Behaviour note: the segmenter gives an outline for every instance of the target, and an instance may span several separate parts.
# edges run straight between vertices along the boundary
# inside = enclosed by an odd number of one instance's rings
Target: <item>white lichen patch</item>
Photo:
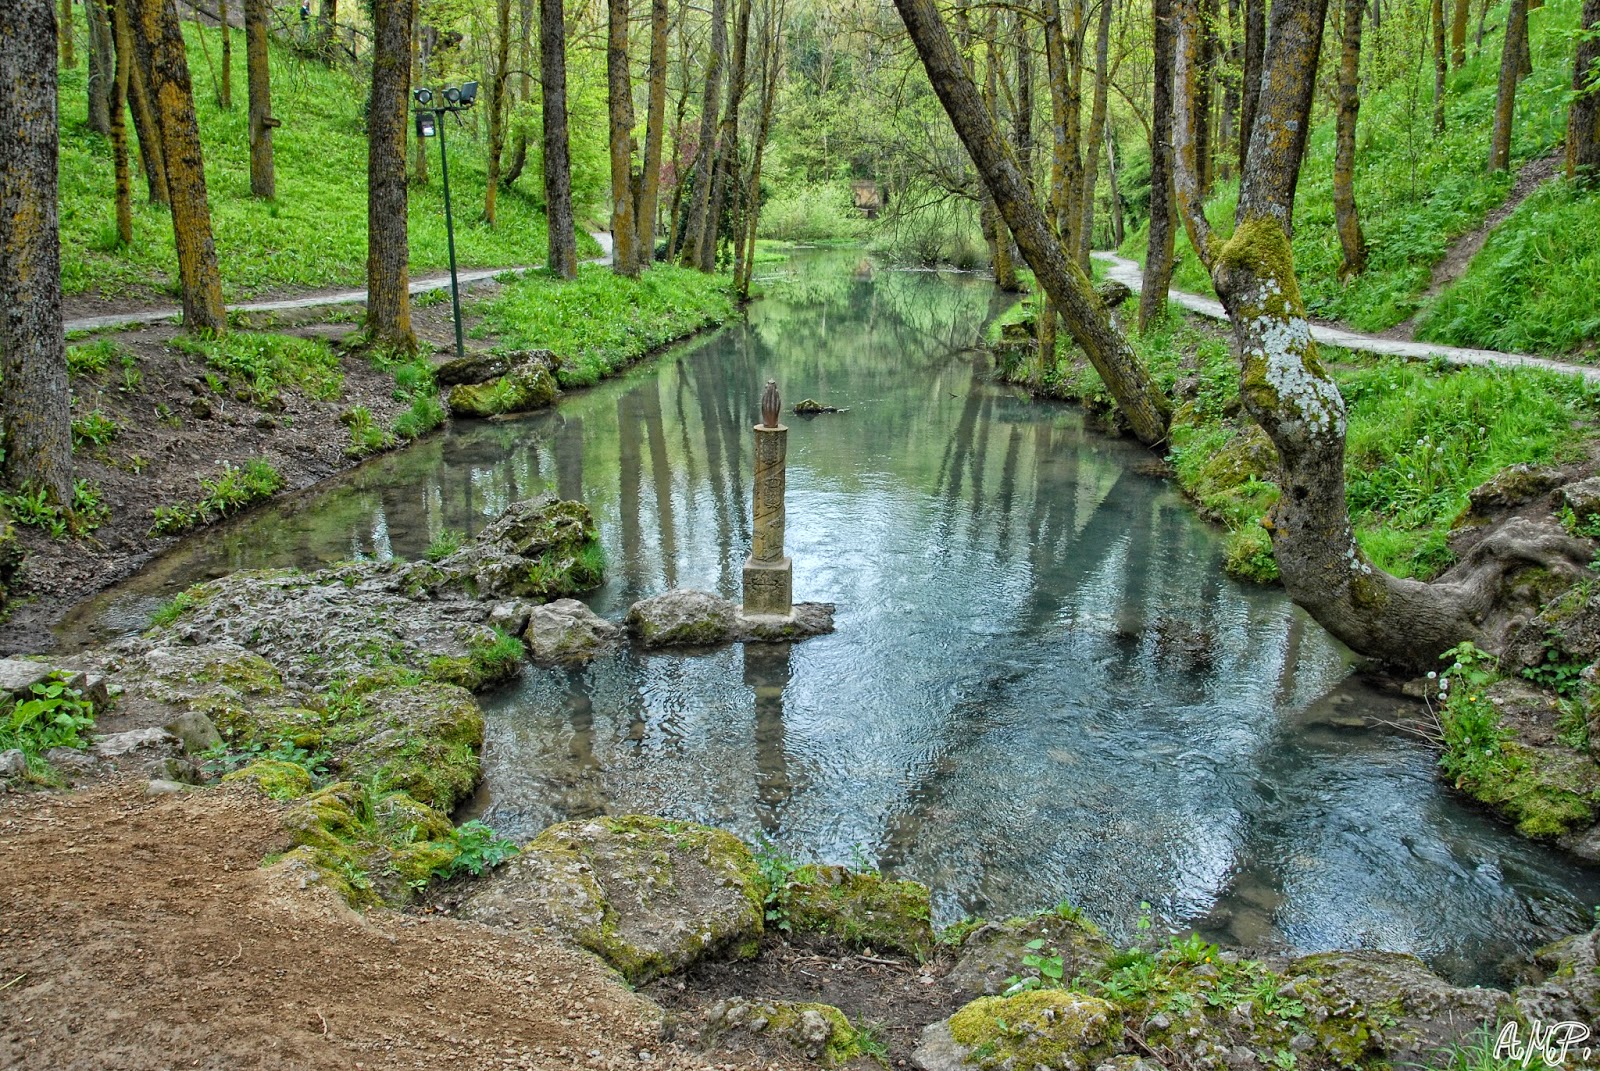
[[[1310,323],[1304,317],[1284,308],[1282,286],[1273,278],[1262,284],[1252,303],[1261,311],[1250,321],[1250,332],[1256,341],[1250,354],[1262,362],[1264,380],[1276,393],[1280,401],[1290,407],[1313,434],[1343,436],[1345,429],[1345,406],[1336,386],[1326,377],[1313,372],[1305,363],[1312,346]],[[1270,311],[1274,305],[1283,310],[1275,315]]]

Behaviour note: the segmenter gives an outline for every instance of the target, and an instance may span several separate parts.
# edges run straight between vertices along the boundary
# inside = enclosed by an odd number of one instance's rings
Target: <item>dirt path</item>
[[[230,312],[282,312],[336,305],[366,303],[367,291],[363,289],[322,290],[292,298],[249,302],[226,306]],[[91,331],[180,320],[182,309],[171,305],[157,308],[132,310],[66,319],[63,329],[68,332]],[[508,273],[524,273],[537,267],[520,266],[501,268],[477,269],[457,272],[458,283],[464,287]],[[446,272],[426,276],[409,283],[409,291],[413,295],[450,286],[450,274]],[[601,245],[602,256],[583,263],[606,263],[611,256],[612,242],[609,232],[591,232],[591,236]]]
[[[1590,381],[1600,381],[1600,367],[1587,366],[1529,355],[1465,348],[1364,334],[1325,325],[1313,324],[1310,332],[1318,343],[1369,353],[1396,356],[1412,360],[1428,360],[1439,358],[1451,365],[1467,365],[1534,368],[1578,376]],[[1137,263],[1111,252],[1097,251],[1092,256],[1108,265],[1107,277],[1126,285],[1137,294],[1142,288],[1142,271]],[[1195,313],[1211,319],[1226,320],[1228,316],[1219,301],[1211,298],[1174,289],[1169,292],[1169,300]]]
[[[248,790],[214,789],[151,799],[129,784],[69,795],[39,794],[0,796],[0,869],[5,873],[6,907],[0,918],[0,1067],[24,1069],[252,1069],[703,1068],[708,1063],[661,1040],[658,1008],[631,992],[591,958],[446,918],[351,912],[324,890],[301,890],[291,872],[260,867],[262,856],[285,847],[274,806]]]
[[[1506,219],[1537,189],[1556,175],[1562,158],[1558,152],[1548,156],[1530,161],[1523,166],[1502,204],[1489,212],[1479,227],[1457,238],[1432,270],[1429,287],[1419,298],[1423,308],[1465,273],[1472,260],[1483,247],[1489,236]],[[1408,340],[1414,339],[1421,315],[1421,310],[1407,320],[1383,332],[1381,337]]]

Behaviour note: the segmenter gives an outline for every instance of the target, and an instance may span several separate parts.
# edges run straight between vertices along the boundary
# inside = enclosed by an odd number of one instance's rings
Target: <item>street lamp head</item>
[[[462,107],[470,107],[474,103],[478,91],[479,85],[476,81],[470,81],[465,83],[460,87],[459,94],[459,101]]]
[[[445,100],[452,105],[458,104],[460,100],[461,94],[460,90],[455,87],[447,87],[444,91]]]
[[[414,99],[418,105],[426,106],[432,103],[433,95],[431,89],[425,88],[419,88],[414,91]]]

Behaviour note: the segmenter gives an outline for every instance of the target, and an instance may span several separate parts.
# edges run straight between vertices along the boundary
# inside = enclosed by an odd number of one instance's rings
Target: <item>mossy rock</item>
[[[842,867],[810,864],[797,869],[783,891],[784,909],[794,934],[823,933],[853,948],[902,953],[926,960],[934,946],[929,888],[921,883],[850,871]]]
[[[295,876],[301,887],[321,886],[329,889],[352,908],[376,907],[381,901],[360,859],[353,851],[327,849],[309,846],[300,846],[283,855],[273,866]]]
[[[453,417],[484,418],[505,414],[527,412],[548,407],[560,392],[557,381],[550,371],[541,364],[529,361],[515,367],[503,375],[486,383],[454,385],[449,391],[447,401]]]
[[[444,873],[459,855],[459,849],[454,840],[430,840],[404,844],[394,849],[389,858],[389,866],[397,877],[408,884],[427,882],[437,875]]]
[[[275,759],[260,759],[240,769],[223,776],[222,781],[228,783],[244,782],[252,784],[265,795],[278,800],[287,800],[302,796],[311,790],[313,780],[311,774],[302,766],[293,762]]]
[[[1027,974],[1022,957],[1034,953],[1061,957],[1064,980],[1098,975],[1117,952],[1113,944],[1103,936],[1097,927],[1074,909],[1064,906],[1032,916],[981,924],[970,930],[959,943],[957,965],[947,974],[947,983],[970,997],[1001,994],[1011,978]],[[1044,942],[1039,951],[1028,947],[1034,941]]]
[[[625,623],[630,633],[645,647],[681,646],[713,646],[728,642],[733,638],[737,621],[737,609],[731,601],[708,592],[693,590],[674,590],[636,602],[628,611]]]
[[[524,598],[543,601],[580,594],[598,587],[603,578],[604,560],[592,514],[582,503],[545,496],[512,504],[470,544],[436,565],[445,585],[461,587],[477,598]]]
[[[766,887],[748,847],[727,832],[700,825],[640,815],[564,823],[551,827],[480,885],[460,908],[459,916],[510,930],[561,937],[597,954],[635,986],[682,969],[704,957],[755,955],[761,933]]]
[[[420,802],[405,792],[389,792],[372,801],[370,808],[374,823],[386,839],[393,841],[438,841],[450,839],[454,833],[449,817],[439,811]]]
[[[707,1013],[702,1034],[707,1041],[735,1031],[773,1039],[826,1068],[837,1068],[879,1051],[868,1036],[854,1028],[841,1010],[831,1005],[811,1002],[752,1001],[737,999],[718,1001]]]
[[[371,782],[376,792],[404,791],[421,803],[447,814],[476,788],[480,775],[479,754],[483,745],[484,723],[480,708],[470,693],[457,685],[435,682],[381,688],[362,697],[363,719],[341,729],[344,739],[360,734],[338,757],[346,776]]]
[[[208,644],[167,646],[153,649],[145,656],[151,677],[174,698],[198,696],[213,686],[220,686],[242,696],[277,696],[285,690],[282,674],[271,662],[235,643],[222,641]]]
[[[954,1071],[964,1068],[1019,1070],[1040,1068],[1087,1071],[1111,1055],[1123,1028],[1114,1006],[1105,1000],[1065,990],[1044,988],[1008,997],[985,997],[968,1004],[945,1021],[925,1028],[915,1055],[918,1064],[929,1071]]]

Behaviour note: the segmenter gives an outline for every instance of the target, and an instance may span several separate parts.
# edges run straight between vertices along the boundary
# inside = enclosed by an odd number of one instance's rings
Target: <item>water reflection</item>
[[[793,646],[746,646],[696,656],[621,651],[579,671],[536,671],[489,701],[488,781],[477,809],[504,831],[528,836],[552,821],[604,812],[641,811],[712,822],[827,862],[865,859],[932,885],[940,918],[1025,911],[1069,899],[1126,935],[1145,900],[1162,916],[1244,944],[1314,948],[1369,945],[1415,950],[1460,979],[1492,979],[1499,959],[1585,922],[1600,885],[1593,873],[1518,840],[1438,788],[1426,750],[1369,725],[1395,704],[1347,680],[1347,654],[1275,591],[1239,588],[1220,575],[1218,539],[1164,483],[1139,472],[1140,450],[1090,434],[1076,413],[996,386],[972,348],[994,297],[979,278],[873,269],[851,253],[800,262],[744,322],[531,419],[473,425],[364,467],[334,488],[249,518],[162,561],[79,617],[79,633],[140,626],[159,599],[196,578],[244,567],[421,553],[446,527],[473,533],[511,501],[548,490],[589,503],[611,564],[592,606],[614,618],[633,600],[678,585],[736,595],[748,546],[749,436],[761,383],[776,377],[791,400],[810,395],[851,412],[790,423],[789,538],[797,597],[837,602],[837,633]]]

